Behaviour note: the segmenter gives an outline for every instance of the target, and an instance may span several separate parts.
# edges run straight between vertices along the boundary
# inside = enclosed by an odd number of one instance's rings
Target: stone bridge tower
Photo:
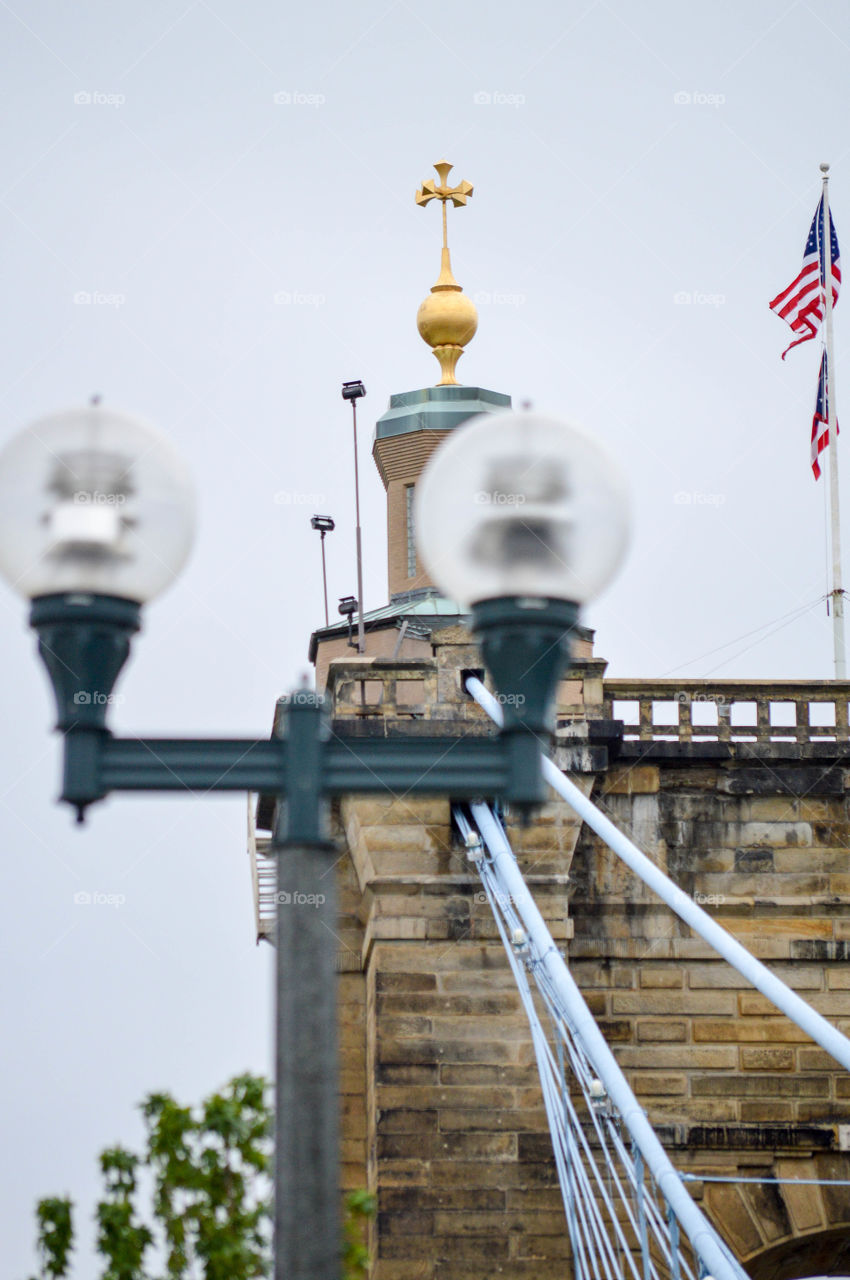
[[[488,1280],[499,1275],[540,1280],[571,1275],[569,1244],[529,1033],[492,918],[452,821],[449,799],[350,797],[336,807],[340,893],[339,948],[344,1180],[348,1188],[369,1186],[380,1208],[371,1239],[374,1280]],[[755,1280],[850,1274],[850,1078],[674,916],[554,797],[529,828],[509,831],[522,871],[592,1010],[676,1165],[691,1176],[690,1188]],[[559,697],[556,761],[678,884],[842,1030],[850,1034],[850,740],[847,683],[607,680],[590,631],[583,631]],[[438,720],[441,734],[488,734],[492,726],[463,690],[462,675],[483,665],[458,607],[438,594],[415,559],[411,495],[430,452],[466,419],[510,405],[508,395],[455,383],[454,364],[475,328],[474,309],[453,279],[444,240],[442,275],[420,312],[420,328],[441,361],[441,385],[394,396],[376,428],[374,457],[387,491],[389,604],[366,614],[366,655],[354,656],[342,625],[314,631],[309,647],[318,683],[348,733],[405,739]],[[273,872],[263,836],[251,838],[259,936],[271,935]],[[440,165],[440,183],[417,197],[465,204],[469,184],[452,189]],[[260,800],[257,826],[270,828],[270,805]]]

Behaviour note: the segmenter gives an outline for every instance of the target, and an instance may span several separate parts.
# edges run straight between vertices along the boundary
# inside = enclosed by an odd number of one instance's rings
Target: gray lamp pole
[[[320,533],[323,581],[323,594],[325,618],[325,626],[329,625],[327,582],[325,546],[325,538],[327,533],[335,530],[335,523],[332,517],[317,515],[311,517],[311,527]]]
[[[342,397],[351,402],[353,417],[354,459],[356,519],[356,545],[358,604],[358,637],[357,648],[359,654],[365,654],[365,636],[363,590],[361,532],[359,494],[359,475],[357,434],[356,401],[366,395],[365,387],[361,381],[343,382]]]
[[[435,510],[417,522],[431,564],[458,600],[471,603],[471,626],[504,705],[504,724],[496,736],[363,738],[330,727],[322,697],[305,689],[283,698],[272,739],[116,738],[105,723],[113,689],[140,625],[142,605],[177,575],[190,546],[192,496],[182,464],[160,433],[130,416],[93,406],[45,419],[11,442],[0,456],[0,571],[32,600],[30,620],[54,690],[65,757],[61,797],[83,818],[88,806],[113,792],[257,792],[278,797],[273,842],[278,864],[276,1058],[275,1280],[339,1280],[341,1260],[335,934],[337,919],[334,848],[329,839],[329,800],[354,793],[441,795],[457,800],[498,796],[525,819],[546,797],[539,749],[551,735],[557,684],[566,665],[578,616],[578,583],[588,596],[612,575],[626,538],[618,485],[601,480],[598,446],[561,424],[529,415],[490,415],[441,447],[429,464],[418,498],[426,515],[429,486]],[[451,551],[444,544],[452,517],[460,519],[462,542]],[[458,466],[452,450],[462,441],[465,452]],[[580,496],[586,483],[592,492],[584,507]],[[509,480],[516,492],[505,501]]]
[[[505,709],[505,726],[496,737],[425,737],[371,740],[330,732],[322,697],[300,690],[283,699],[280,736],[269,740],[117,738],[106,728],[108,697],[130,649],[130,637],[139,628],[140,607],[124,599],[62,593],[33,600],[31,620],[53,684],[64,745],[64,779],[61,799],[74,806],[81,821],[87,806],[113,792],[256,791],[279,796],[273,843],[278,865],[276,1021],[275,1280],[340,1280],[340,1218],[335,933],[337,925],[335,866],[339,853],[328,839],[328,799],[353,793],[449,795],[456,800],[498,795],[526,815],[546,798],[540,763],[540,740],[548,734],[555,686],[568,659],[571,635],[579,616],[575,604],[551,601],[539,609],[524,601],[502,601],[495,617],[483,605],[476,614],[484,659],[500,671],[512,664],[517,671]]]

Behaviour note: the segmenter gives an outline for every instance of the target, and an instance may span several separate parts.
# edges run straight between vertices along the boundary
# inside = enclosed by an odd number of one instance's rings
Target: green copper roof
[[[376,422],[376,439],[423,430],[442,430],[451,429],[473,416],[511,408],[511,396],[481,388],[449,385],[428,387],[391,396],[389,408]]]
[[[466,616],[457,603],[442,596],[433,588],[424,588],[415,591],[396,595],[388,605],[364,612],[364,623],[366,630],[384,629],[381,624],[400,624],[403,619],[409,619],[414,625],[418,620],[427,634],[434,626],[446,625],[447,620],[461,620]],[[348,633],[348,622],[341,621],[313,631],[310,639],[309,656],[310,661],[315,661],[317,646],[320,640]]]
[[[464,612],[456,602],[449,600],[435,592],[430,592],[426,595],[416,592],[394,597],[388,605],[364,613],[364,621],[376,621],[401,617],[419,616],[424,617],[464,617]]]

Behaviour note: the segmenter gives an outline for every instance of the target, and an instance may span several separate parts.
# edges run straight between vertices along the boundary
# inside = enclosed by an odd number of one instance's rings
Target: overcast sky
[[[386,603],[384,491],[369,459],[371,427],[392,394],[436,382],[438,365],[415,331],[415,312],[439,270],[439,211],[415,207],[414,190],[444,156],[476,190],[466,209],[449,211],[454,274],[480,306],[479,332],[460,363],[459,377],[584,423],[619,455],[634,485],[635,533],[625,570],[586,617],[613,675],[830,677],[831,639],[825,608],[824,480],[815,485],[807,460],[819,354],[814,342],[779,360],[790,334],[766,304],[796,274],[819,191],[819,161],[833,162],[832,201],[839,238],[850,236],[850,13],[840,0],[646,3],[374,0],[297,6],[264,0],[0,1],[2,132],[0,259],[6,320],[0,363],[3,440],[42,413],[83,403],[93,393],[159,423],[187,458],[199,487],[197,548],[183,577],[148,613],[113,716],[118,731],[267,734],[275,700],[305,672],[309,631],[322,622],[319,546],[308,519],[317,510],[338,521],[327,543],[331,600],[355,591],[350,420],[339,383],[360,377],[366,607]],[[2,587],[3,707],[2,786],[3,1276],[24,1277],[32,1266],[32,1206],[40,1194],[69,1192],[90,1207],[96,1154],[107,1142],[139,1140],[135,1102],[160,1086],[191,1102],[239,1070],[269,1070],[271,950],[254,948],[243,800],[116,799],[98,808],[82,832],[55,805],[59,759],[46,680],[35,659],[24,604]],[[836,316],[837,402],[850,381],[842,306]],[[120,906],[74,904],[82,890],[124,897]],[[799,620],[752,642],[811,601]]]

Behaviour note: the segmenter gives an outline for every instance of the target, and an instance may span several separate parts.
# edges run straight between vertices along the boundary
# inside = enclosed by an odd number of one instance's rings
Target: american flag
[[[824,349],[822,356],[816,401],[816,406],[812,424],[811,445],[811,465],[816,480],[820,478],[821,470],[819,463],[819,454],[829,445],[829,409],[828,368],[827,353]],[[838,423],[836,422],[836,436],[838,433]]]
[[[814,338],[823,320],[824,307],[825,257],[824,250],[824,205],[822,196],[815,213],[805,246],[802,269],[789,286],[770,302],[770,308],[784,320],[798,336],[781,355],[783,359],[794,346]],[[830,211],[830,242],[833,306],[837,302],[841,279],[840,254],[834,222]]]

